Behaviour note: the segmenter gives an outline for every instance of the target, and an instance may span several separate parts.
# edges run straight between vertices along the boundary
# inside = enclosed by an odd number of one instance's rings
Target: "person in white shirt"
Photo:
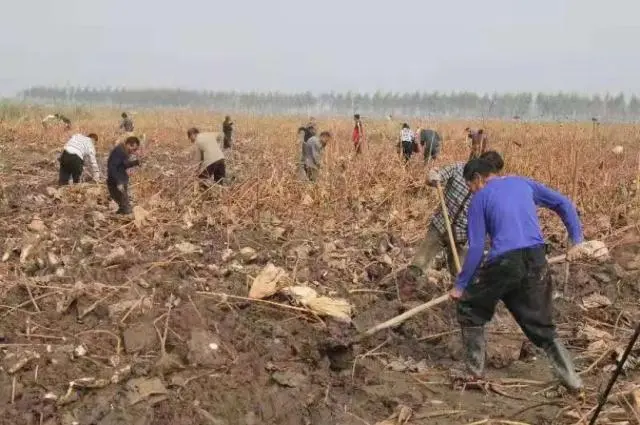
[[[81,134],[76,134],[72,136],[66,144],[59,160],[60,162],[59,185],[67,185],[71,177],[74,183],[79,183],[83,170],[85,158],[91,164],[93,179],[97,182],[100,177],[100,173],[96,158],[96,152],[94,142],[98,142],[98,137],[94,132],[86,136]]]
[[[400,134],[400,143],[403,155],[405,162],[408,162],[414,152],[415,135],[407,123],[404,123]]]
[[[201,133],[197,128],[190,128],[187,133],[189,140],[196,145],[196,153],[200,162],[201,172],[198,177],[204,180],[212,178],[215,183],[221,183],[226,176],[225,157],[219,144],[223,139],[222,133],[212,132],[205,132]]]

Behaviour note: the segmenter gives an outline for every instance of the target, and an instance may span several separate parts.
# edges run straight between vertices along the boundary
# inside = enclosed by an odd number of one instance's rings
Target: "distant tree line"
[[[508,118],[566,120],[589,120],[593,118],[612,121],[634,121],[640,119],[640,99],[633,94],[627,99],[622,93],[617,95],[594,95],[590,96],[571,93],[543,94],[522,93],[488,94],[481,95],[470,92],[455,92],[449,93],[433,92],[395,93],[379,91],[373,94],[348,92],[344,93],[326,93],[314,95],[310,92],[293,94],[278,92],[197,91],[176,89],[141,89],[74,87],[48,87],[36,86],[23,91],[18,95],[25,101],[42,103],[108,105],[127,107],[192,107],[261,114],[277,114],[348,115],[356,112],[370,116],[414,116],[480,118]]]

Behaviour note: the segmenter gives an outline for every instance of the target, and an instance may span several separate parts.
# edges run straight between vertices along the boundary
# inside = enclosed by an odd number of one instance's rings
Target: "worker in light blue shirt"
[[[568,255],[568,260],[578,255],[583,238],[582,227],[576,209],[569,199],[539,183],[529,179],[516,176],[500,177],[492,164],[482,159],[473,159],[466,164],[463,174],[469,188],[473,194],[468,211],[468,251],[462,269],[450,294],[457,303],[458,320],[462,329],[463,343],[466,349],[466,365],[472,379],[482,378],[485,356],[484,325],[491,320],[498,301],[503,301],[527,337],[537,346],[545,351],[556,373],[564,385],[571,390],[580,391],[583,385],[575,370],[570,355],[558,339],[552,316],[552,283],[545,255],[544,242],[537,215],[537,206],[549,208],[559,215],[568,231],[573,246]],[[491,241],[490,250],[482,268],[483,252],[487,234]]]

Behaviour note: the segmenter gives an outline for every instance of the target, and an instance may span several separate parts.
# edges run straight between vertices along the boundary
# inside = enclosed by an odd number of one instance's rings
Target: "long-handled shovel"
[[[344,344],[342,343],[324,348],[328,356],[335,359],[344,359],[345,355],[349,357],[353,355],[351,351],[353,345],[358,344],[367,338],[382,330],[394,327],[402,323],[408,319],[426,310],[443,303],[449,299],[449,294],[445,294],[438,297],[407,311],[384,322],[376,325],[368,329],[355,338]],[[457,273],[461,269],[454,238],[442,188],[439,182],[437,184],[437,191],[443,214],[447,231],[449,241],[452,251]],[[344,363],[343,360],[337,360],[337,362]]]
[[[449,299],[449,294],[445,294],[422,304],[384,322],[376,325],[365,331],[358,339],[359,341],[382,330],[396,326],[408,319],[426,310],[443,303]],[[461,266],[454,238],[451,224],[442,188],[439,181],[436,187],[443,215],[446,229],[455,267],[457,273],[461,271]]]

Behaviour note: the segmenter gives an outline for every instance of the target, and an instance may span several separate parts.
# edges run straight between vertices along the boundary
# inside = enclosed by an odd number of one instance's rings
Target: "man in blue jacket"
[[[130,156],[136,153],[140,145],[140,141],[137,137],[131,136],[126,139],[123,143],[117,145],[111,152],[108,159],[107,168],[107,185],[110,196],[117,203],[119,207],[116,214],[129,214],[132,212],[129,199],[128,190],[129,177],[127,173],[127,169],[140,165],[139,159],[131,160]]]
[[[503,301],[527,337],[537,346],[545,351],[553,368],[563,384],[571,390],[580,391],[584,385],[575,370],[570,355],[558,338],[552,316],[552,283],[545,255],[544,242],[536,211],[537,206],[549,208],[559,215],[568,231],[573,246],[567,256],[568,261],[580,255],[583,236],[581,223],[574,205],[564,196],[533,180],[517,176],[499,177],[491,163],[481,159],[474,159],[467,163],[462,173],[473,195],[468,212],[468,238],[469,246],[463,267],[450,294],[457,303],[458,320],[462,329],[463,344],[466,350],[466,367],[472,378],[482,378],[485,356],[484,325],[491,320],[498,301]],[[486,235],[491,239],[490,252],[481,268]]]

